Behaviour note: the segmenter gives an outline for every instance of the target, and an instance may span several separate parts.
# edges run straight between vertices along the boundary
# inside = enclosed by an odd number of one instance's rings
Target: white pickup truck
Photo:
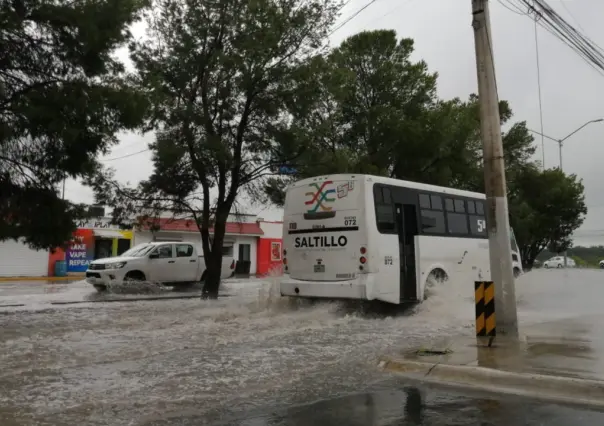
[[[185,242],[153,242],[135,246],[117,257],[99,259],[90,263],[86,274],[86,281],[99,291],[103,291],[112,283],[120,283],[126,281],[151,281],[177,287],[190,286],[197,282],[203,281],[205,276],[205,262],[203,256],[194,244]],[[235,263],[232,254],[223,256],[221,276],[222,280],[234,275]]]

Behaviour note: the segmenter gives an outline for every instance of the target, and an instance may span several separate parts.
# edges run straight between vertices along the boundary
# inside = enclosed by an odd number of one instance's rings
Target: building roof
[[[199,232],[194,220],[190,219],[157,218],[154,223],[159,227],[161,231],[180,232]],[[250,223],[243,223],[227,222],[226,227],[226,235],[257,235],[259,236],[264,234],[258,223],[254,222]],[[142,227],[143,230],[148,230],[151,228],[150,224],[144,224]],[[214,233],[213,228],[210,228],[210,233]]]

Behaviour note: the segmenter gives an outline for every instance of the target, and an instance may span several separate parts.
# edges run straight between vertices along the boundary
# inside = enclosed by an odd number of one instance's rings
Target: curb
[[[429,383],[482,390],[494,393],[500,393],[517,395],[575,405],[604,408],[604,381],[529,373],[520,373],[477,366],[468,366],[444,364],[382,358],[379,362],[379,367],[386,370],[402,374],[412,379],[418,380]]]

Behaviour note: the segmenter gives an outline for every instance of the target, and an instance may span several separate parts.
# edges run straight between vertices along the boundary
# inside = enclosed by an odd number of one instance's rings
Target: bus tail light
[[[365,264],[366,262],[366,258],[363,256],[361,256],[359,260],[361,264]]]
[[[283,260],[283,264],[286,265],[287,265],[287,258],[284,257]]]
[[[367,251],[365,247],[361,247],[360,250],[360,252],[363,256]]]
[[[231,270],[235,269],[235,260],[233,259],[231,264],[230,267]]]
[[[283,251],[283,256],[285,257],[287,255],[287,251],[285,248]]]

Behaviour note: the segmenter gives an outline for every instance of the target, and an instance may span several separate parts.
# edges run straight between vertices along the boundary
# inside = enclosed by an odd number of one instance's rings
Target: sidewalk
[[[597,326],[604,322],[604,316],[591,316],[532,325],[521,329],[520,339],[515,341],[498,337],[491,348],[477,344],[476,338],[472,336],[463,336],[438,342],[431,342],[414,350],[382,357],[379,367],[404,375],[410,379],[457,387],[478,389],[489,392],[506,393],[573,404],[604,408],[604,337]]]

